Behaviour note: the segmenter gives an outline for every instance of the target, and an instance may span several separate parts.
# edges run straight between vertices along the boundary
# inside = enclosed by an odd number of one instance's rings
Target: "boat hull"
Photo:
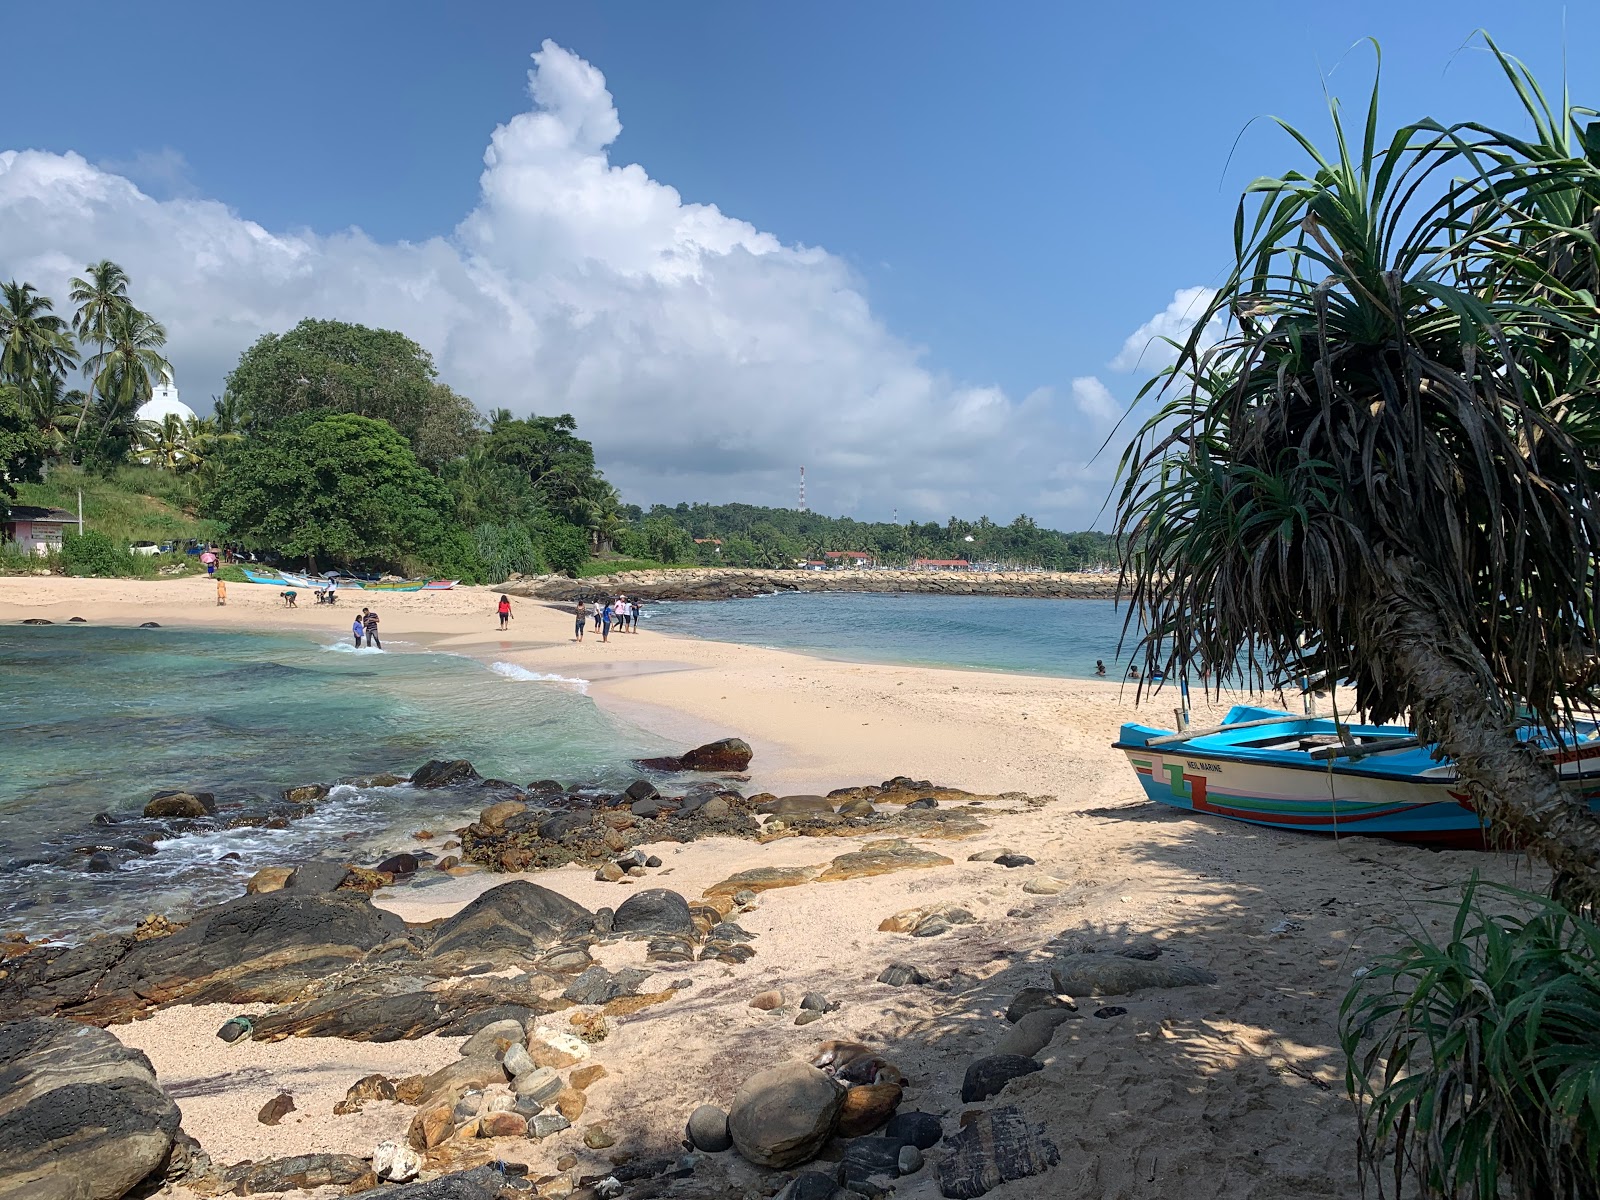
[[[1482,820],[1450,762],[1431,760],[1426,749],[1393,751],[1361,760],[1316,761],[1307,753],[1205,745],[1214,737],[1151,747],[1147,742],[1167,732],[1129,724],[1115,747],[1125,753],[1147,796],[1158,803],[1197,813],[1281,830],[1337,836],[1374,836],[1428,845],[1475,849],[1501,844]],[[1600,745],[1589,744],[1559,753],[1547,749],[1567,791],[1600,812]],[[1285,714],[1280,730],[1249,730],[1243,737],[1264,740],[1322,730]],[[1369,737],[1391,736],[1398,746],[1408,731],[1400,727],[1360,727]],[[1234,710],[1247,720],[1260,710]]]

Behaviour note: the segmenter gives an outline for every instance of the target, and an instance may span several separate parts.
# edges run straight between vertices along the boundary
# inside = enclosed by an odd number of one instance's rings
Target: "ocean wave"
[[[490,664],[490,670],[508,679],[521,682],[548,682],[569,684],[582,694],[587,692],[588,680],[563,676],[558,674],[534,672],[516,664],[500,661]]]
[[[380,647],[363,646],[359,648],[354,645],[352,641],[340,641],[324,645],[320,648],[325,651],[356,654],[380,654],[384,652]]]

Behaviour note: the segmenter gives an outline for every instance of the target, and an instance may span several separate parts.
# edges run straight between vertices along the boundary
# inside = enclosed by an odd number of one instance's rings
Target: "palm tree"
[[[73,332],[80,342],[93,342],[101,352],[112,339],[112,329],[117,314],[130,303],[127,294],[128,276],[120,266],[107,259],[87,266],[86,277],[74,277],[70,282],[70,297],[75,307],[72,323]]]
[[[1578,129],[1576,111],[1560,114],[1561,147],[1573,128],[1590,153],[1530,143],[1480,126],[1413,122],[1380,141],[1376,82],[1359,140],[1353,143],[1334,107],[1335,154],[1324,156],[1303,133],[1282,125],[1310,159],[1309,169],[1251,183],[1235,217],[1235,267],[1178,352],[1178,361],[1140,395],[1171,394],[1122,456],[1118,523],[1130,625],[1150,666],[1211,666],[1213,682],[1285,683],[1305,676],[1353,681],[1357,704],[1377,722],[1403,717],[1453,759],[1477,810],[1498,831],[1538,852],[1556,869],[1558,892],[1584,905],[1600,901],[1600,821],[1561,791],[1551,766],[1514,736],[1521,712],[1555,728],[1598,701],[1596,572],[1600,567],[1600,477],[1591,430],[1600,427],[1600,312],[1594,299],[1600,248],[1591,223],[1600,200],[1600,126]],[[1208,346],[1205,331],[1219,322],[1227,336]]]
[[[0,379],[16,387],[24,395],[51,377],[63,375],[77,365],[77,355],[64,320],[53,313],[53,302],[28,283],[13,281],[0,285]]]
[[[129,417],[151,396],[154,379],[171,378],[171,364],[160,352],[166,341],[165,328],[151,316],[127,302],[112,312],[105,330],[106,338],[98,351],[85,362],[84,369],[92,377],[94,389],[106,404],[106,419],[95,439],[95,446],[115,422]]]

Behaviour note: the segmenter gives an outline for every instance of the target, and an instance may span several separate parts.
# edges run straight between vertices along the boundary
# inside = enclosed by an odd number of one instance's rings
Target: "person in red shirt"
[[[507,595],[503,594],[499,600],[497,608],[501,630],[507,629],[509,620],[511,616],[511,604]]]

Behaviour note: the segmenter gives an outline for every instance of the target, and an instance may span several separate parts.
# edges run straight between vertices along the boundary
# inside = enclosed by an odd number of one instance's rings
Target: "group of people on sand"
[[[639,621],[642,615],[642,605],[637,599],[631,600],[623,594],[613,599],[603,597],[590,600],[579,599],[572,610],[575,621],[575,641],[582,643],[584,639],[587,621],[592,620],[593,630],[600,633],[602,642],[607,642],[614,626],[619,633],[637,633]]]
[[[379,619],[376,612],[364,607],[354,619],[352,626],[355,649],[363,648],[363,638],[367,646],[381,650],[382,646],[378,636]]]

